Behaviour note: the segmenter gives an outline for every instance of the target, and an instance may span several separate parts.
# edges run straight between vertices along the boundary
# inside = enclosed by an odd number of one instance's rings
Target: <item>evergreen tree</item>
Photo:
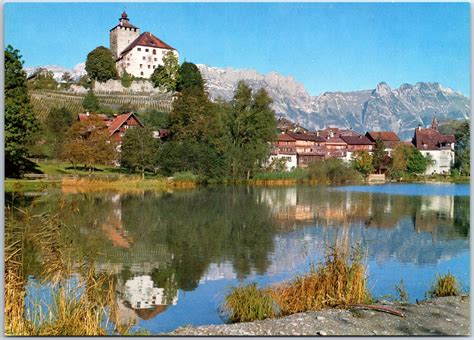
[[[89,77],[94,80],[101,82],[105,82],[110,79],[117,79],[118,77],[114,59],[112,53],[107,47],[99,46],[92,51],[88,54],[86,59],[85,68]]]
[[[66,132],[70,127],[74,121],[73,115],[65,106],[60,108],[55,108],[51,109],[49,113],[45,122],[45,134],[46,140],[49,145],[51,152],[51,157],[57,158],[61,155]]]
[[[121,83],[123,87],[128,88],[131,86],[133,79],[132,74],[131,76],[128,72],[124,71],[121,78]]]
[[[454,168],[459,170],[460,174],[466,176],[470,176],[470,125],[469,121],[463,121],[461,125],[456,128],[454,134],[456,139],[455,150],[455,161]]]
[[[172,91],[176,90],[177,82],[179,78],[179,72],[178,74],[179,66],[178,59],[176,55],[173,51],[168,51],[163,58],[163,65],[159,65],[154,71],[150,78],[153,83],[155,87],[164,87],[168,91]]]
[[[89,90],[84,98],[82,102],[82,105],[85,110],[89,112],[93,112],[98,110],[100,107],[98,99],[92,90]]]
[[[204,81],[200,72],[198,68],[195,64],[188,62],[183,62],[179,69],[178,74],[177,91],[181,92],[185,90],[195,90],[199,91],[204,92]]]
[[[156,154],[158,150],[158,141],[153,136],[153,131],[149,128],[135,128],[131,129],[128,129],[122,139],[121,156],[121,166],[130,170],[139,169],[143,179],[146,170],[154,170],[156,165]]]
[[[37,128],[37,121],[34,115],[29,99],[26,80],[26,75],[23,69],[23,64],[19,51],[8,45],[5,51],[5,125],[4,129],[5,133],[5,177],[19,177],[25,172],[31,170],[31,162],[26,158],[28,154],[27,145],[28,139]]]

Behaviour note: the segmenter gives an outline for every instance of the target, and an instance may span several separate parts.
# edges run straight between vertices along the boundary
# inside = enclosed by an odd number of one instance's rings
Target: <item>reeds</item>
[[[236,322],[251,321],[279,315],[288,315],[301,312],[319,310],[324,308],[337,307],[343,308],[350,305],[371,302],[371,297],[367,289],[366,265],[363,261],[363,255],[360,247],[353,249],[349,254],[340,246],[329,247],[323,262],[317,266],[312,268],[309,273],[295,278],[287,282],[258,290],[255,284],[233,289],[230,294],[226,296],[224,308],[228,311],[230,322]]]
[[[427,295],[431,297],[459,296],[461,292],[458,281],[455,276],[448,272],[447,274],[443,275],[436,274],[436,279]]]
[[[68,251],[67,228],[60,223],[59,214],[55,215],[45,214],[33,215],[28,211],[17,210],[20,216],[13,218],[12,208],[7,208],[5,228],[5,270],[4,274],[5,284],[4,292],[5,296],[5,331],[6,335],[27,336],[73,336],[107,335],[113,333],[126,334],[130,331],[128,325],[120,325],[114,311],[116,307],[115,285],[111,275],[96,273],[93,263],[80,259],[71,260],[72,256]],[[41,270],[41,282],[34,283],[30,280],[28,294],[26,289],[28,272],[25,266],[25,249],[33,245],[38,251],[43,263]],[[47,290],[46,294],[39,294],[41,290]]]

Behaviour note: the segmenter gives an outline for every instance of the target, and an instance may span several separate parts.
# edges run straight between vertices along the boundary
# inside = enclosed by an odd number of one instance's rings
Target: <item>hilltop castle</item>
[[[163,58],[167,52],[172,51],[179,58],[178,51],[149,32],[140,33],[140,29],[132,24],[130,22],[126,12],[123,12],[117,25],[110,30],[110,49],[116,61],[116,65],[119,75],[122,75],[124,71],[136,77],[149,78],[157,67],[163,64]]]

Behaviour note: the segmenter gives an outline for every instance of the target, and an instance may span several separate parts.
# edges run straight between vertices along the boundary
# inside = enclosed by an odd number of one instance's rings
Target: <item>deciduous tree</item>
[[[176,90],[176,86],[179,78],[179,72],[178,74],[179,66],[178,59],[176,55],[173,51],[168,51],[163,58],[163,65],[159,65],[154,71],[150,78],[153,83],[155,87],[164,87],[168,91],[172,91]]]
[[[183,62],[179,69],[178,73],[179,75],[177,85],[177,91],[181,92],[185,90],[196,90],[204,92],[204,81],[200,72],[198,68],[195,64],[188,62]]]
[[[107,47],[99,46],[89,53],[86,60],[85,67],[87,73],[90,78],[96,80],[100,82],[104,82],[110,79],[117,79],[118,77],[114,59],[112,53]]]
[[[136,128],[128,129],[124,136],[123,135],[121,150],[121,166],[130,170],[139,170],[143,179],[146,170],[150,170],[154,171],[156,164],[157,154],[159,145],[157,140],[153,136],[153,132],[151,129],[146,127],[147,128]]]
[[[355,169],[359,172],[365,177],[372,173],[374,170],[373,161],[373,157],[367,151],[363,150],[364,151],[359,151],[354,153],[353,159],[352,161]]]
[[[108,165],[113,163],[117,158],[115,144],[110,140],[107,128],[104,122],[94,115],[90,115],[89,119],[83,121],[79,121],[73,124],[67,133],[63,151],[62,158],[71,162],[75,166],[82,163],[92,171],[93,165],[98,164]]]
[[[98,98],[96,96],[92,90],[89,90],[84,98],[82,102],[82,105],[85,110],[90,112],[94,112],[97,111],[100,107]]]

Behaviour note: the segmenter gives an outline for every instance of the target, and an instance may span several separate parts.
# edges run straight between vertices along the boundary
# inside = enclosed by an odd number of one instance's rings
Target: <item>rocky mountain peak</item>
[[[392,90],[390,86],[385,82],[379,82],[381,83],[377,84],[374,94],[381,96],[386,96],[390,94]]]

